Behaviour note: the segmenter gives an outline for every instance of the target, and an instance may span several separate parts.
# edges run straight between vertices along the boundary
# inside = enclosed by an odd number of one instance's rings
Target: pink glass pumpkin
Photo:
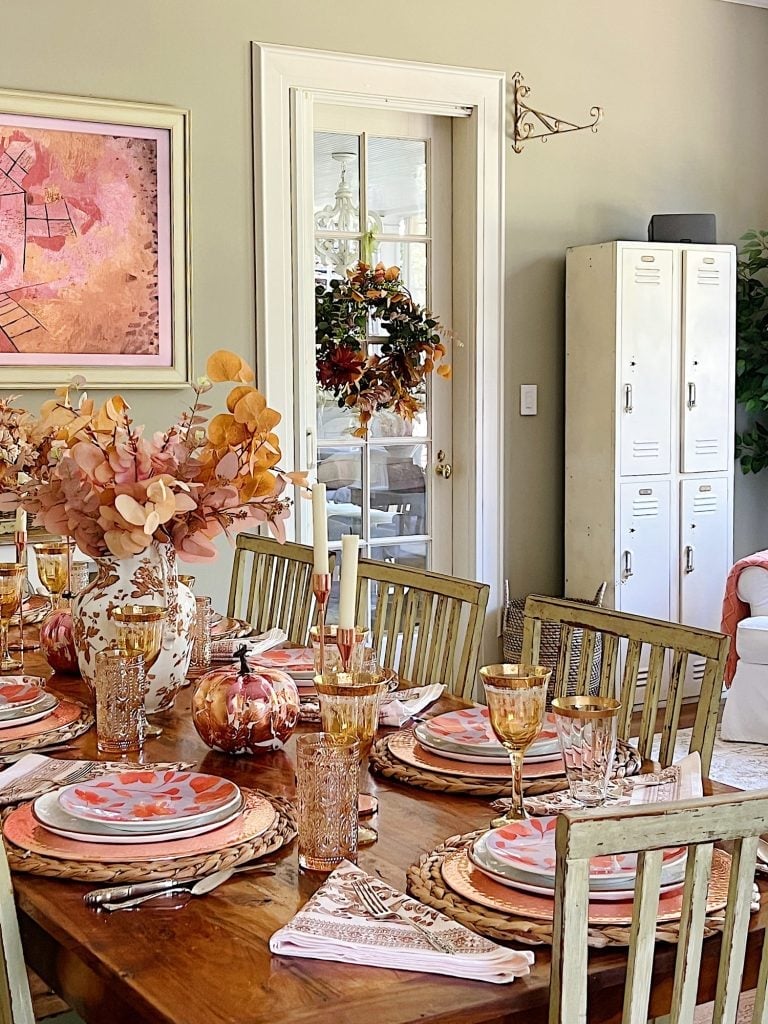
[[[261,750],[280,748],[292,733],[298,720],[299,710],[299,695],[295,684],[289,675],[279,669],[250,667],[247,661],[245,647],[240,647],[235,656],[241,664],[214,669],[202,676],[195,691],[192,702],[193,722],[201,738],[211,748],[231,754],[256,753]]]
[[[40,646],[45,658],[51,667],[57,672],[65,674],[78,674],[78,661],[73,634],[73,622],[70,608],[64,607],[51,612],[43,621],[40,628]]]

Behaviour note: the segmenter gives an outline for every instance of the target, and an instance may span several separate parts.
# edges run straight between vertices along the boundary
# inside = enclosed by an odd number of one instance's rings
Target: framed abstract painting
[[[191,379],[190,281],[189,256],[188,112],[170,107],[0,90],[0,389],[37,388],[63,384],[71,375],[82,374],[90,387],[178,387]]]

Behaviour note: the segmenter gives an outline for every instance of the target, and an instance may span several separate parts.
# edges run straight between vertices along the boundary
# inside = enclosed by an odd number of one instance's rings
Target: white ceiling
[[[726,2],[738,3],[765,8],[768,8],[768,0],[726,0]]]

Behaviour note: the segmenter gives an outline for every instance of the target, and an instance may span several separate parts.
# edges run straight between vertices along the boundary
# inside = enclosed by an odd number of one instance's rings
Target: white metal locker
[[[681,355],[682,383],[682,399],[682,472],[710,472],[727,470],[730,454],[731,436],[729,411],[733,399],[728,384],[731,378],[733,358],[732,257],[730,253],[722,251],[683,250],[683,266],[682,351]]]
[[[672,432],[673,370],[674,348],[672,342],[674,330],[674,254],[671,250],[628,248],[621,251],[620,304],[620,378],[619,382],[620,434],[620,475],[629,476],[669,473],[672,468],[671,436]]]
[[[680,622],[706,629],[719,630],[725,580],[731,565],[729,541],[729,483],[726,476],[682,480],[680,486],[680,552],[681,564],[680,587]]]
[[[664,481],[622,483],[620,487],[620,536],[619,583],[617,590],[617,606],[621,611],[668,620],[671,612],[670,573],[671,482]]]

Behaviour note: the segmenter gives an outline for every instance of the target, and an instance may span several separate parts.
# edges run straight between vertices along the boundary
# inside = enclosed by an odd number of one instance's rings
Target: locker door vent
[[[642,265],[634,267],[634,280],[636,284],[653,285],[661,285],[661,268],[653,267]]]
[[[657,498],[644,496],[645,497],[637,497],[633,499],[632,508],[633,517],[656,517],[659,513],[659,503]]]
[[[632,447],[632,454],[634,459],[642,459],[646,458],[655,459],[659,457],[660,453],[660,445],[659,441],[647,441],[633,440]]]
[[[716,456],[719,452],[720,447],[718,438],[707,439],[697,438],[695,442],[695,454],[702,456]]]
[[[718,508],[718,497],[714,494],[708,494],[706,495],[695,495],[693,501],[693,509],[694,515],[703,514],[710,514],[716,512]]]
[[[720,285],[720,279],[721,275],[719,270],[699,267],[697,270],[697,284],[702,285],[714,286],[716,287]]]

